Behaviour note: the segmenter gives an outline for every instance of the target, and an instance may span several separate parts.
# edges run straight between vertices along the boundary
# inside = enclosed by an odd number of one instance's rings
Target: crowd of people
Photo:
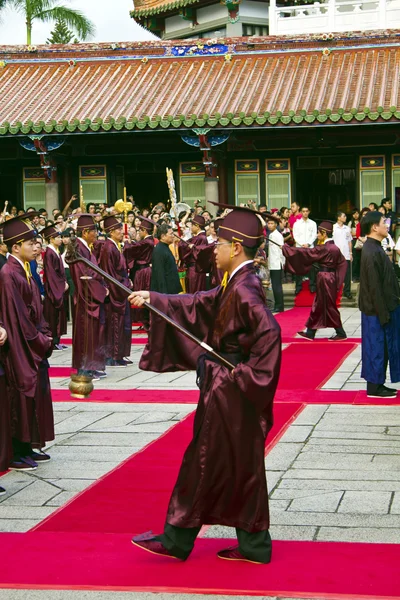
[[[74,195],[62,211],[54,210],[50,220],[46,209],[28,208],[26,212],[6,203],[0,218],[0,346],[8,349],[0,355],[0,389],[9,396],[8,404],[3,402],[0,418],[0,469],[31,470],[50,458],[41,448],[55,437],[47,359],[53,353],[65,350],[62,340],[69,318],[73,322],[72,366],[79,375],[96,380],[107,377],[107,368],[124,368],[130,364],[132,322],[138,322],[148,329],[148,311],[131,308],[126,295],[113,281],[117,281],[132,291],[144,290],[168,294],[193,293],[226,286],[228,273],[221,270],[216,259],[219,228],[231,211],[229,207],[215,206],[216,217],[196,202],[193,209],[176,214],[167,212],[165,204],[159,203],[151,209],[134,208],[126,214],[116,214],[116,209],[90,203],[84,210],[71,207],[78,199]],[[267,210],[266,205],[256,206],[252,201],[244,209],[256,213],[262,234],[250,260],[259,279],[272,287],[275,305],[273,312],[284,311],[283,282],[292,280],[299,294],[304,276],[308,276],[311,290],[318,293],[305,331],[299,334],[312,340],[320,327],[333,327],[337,330],[332,340],[346,339],[336,304],[336,293],[344,282],[344,294],[351,298],[351,282],[359,279],[361,249],[366,242],[365,233],[361,231],[361,218],[374,213],[382,219],[388,232],[381,240],[382,251],[392,260],[400,253],[400,242],[393,242],[396,223],[390,200],[385,197],[379,207],[374,204],[352,213],[350,222],[344,212],[338,211],[336,223],[318,224],[310,218],[310,208],[293,201],[290,208]],[[78,252],[88,263],[68,261],[68,255]],[[113,279],[107,281],[89,266],[99,266]],[[330,313],[321,302],[329,296],[333,301]]]

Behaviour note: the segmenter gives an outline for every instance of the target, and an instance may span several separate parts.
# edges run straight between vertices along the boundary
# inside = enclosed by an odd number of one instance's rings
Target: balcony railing
[[[269,35],[281,35],[309,33],[321,33],[371,30],[388,28],[393,29],[400,28],[400,0],[327,0],[307,5],[301,5],[280,7],[276,7],[276,0],[270,0],[269,17]]]

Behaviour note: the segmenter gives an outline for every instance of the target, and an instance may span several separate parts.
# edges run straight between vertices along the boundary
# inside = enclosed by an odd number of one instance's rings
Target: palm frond
[[[91,37],[95,34],[95,25],[80,11],[74,10],[64,6],[54,6],[55,0],[35,0],[40,4],[52,4],[53,6],[46,9],[39,10],[32,15],[33,18],[43,22],[55,21],[59,19],[63,20],[71,30],[78,35],[81,40],[85,40]]]

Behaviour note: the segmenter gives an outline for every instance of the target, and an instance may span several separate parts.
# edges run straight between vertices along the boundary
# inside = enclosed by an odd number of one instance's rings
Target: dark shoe
[[[24,462],[20,459],[16,459],[16,460],[12,462],[9,466],[9,469],[23,472],[24,471],[35,471],[37,468],[37,464],[35,468],[31,465]]]
[[[50,461],[51,457],[47,454],[41,451],[37,452],[36,451],[32,451],[31,455],[30,453],[30,458],[34,460],[37,463]]]
[[[20,460],[33,467],[37,468],[38,466],[34,459],[29,456],[24,456],[26,457],[21,457]]]
[[[96,379],[94,378],[100,378],[100,379],[108,377],[105,371],[99,371],[95,370],[97,371],[93,371],[93,377],[95,381]]]
[[[2,496],[6,494],[6,490],[4,488],[0,487],[0,496]]]
[[[386,387],[388,386],[383,385],[382,387],[387,391],[392,393],[397,396],[397,394],[398,390],[396,389]]]
[[[257,561],[247,558],[239,552],[239,547],[232,547],[227,549],[219,551],[217,554],[218,558],[226,560],[237,561],[249,562],[255,564],[268,564],[261,562]]]
[[[161,542],[157,541],[155,537],[153,536],[148,539],[142,539],[150,534],[144,534],[132,538],[132,544],[148,552],[158,555],[170,558],[177,560],[183,560],[171,554],[169,550],[163,546]]]
[[[310,286],[309,291],[312,293],[316,293],[316,288],[311,288]]]
[[[350,300],[353,300],[353,296],[351,294],[349,295],[345,295],[346,298]]]
[[[393,398],[397,396],[397,390],[392,391],[382,385],[378,385],[375,391],[371,392],[367,392],[367,397],[370,398]]]
[[[329,341],[342,341],[347,339],[347,335],[343,336],[343,335],[336,334],[329,338]]]
[[[69,348],[69,346],[64,344],[60,344],[63,350],[65,350]]]
[[[314,340],[314,337],[306,333],[308,332],[300,331],[302,332],[297,332],[297,334],[304,338],[305,338],[312,341]]]
[[[275,314],[279,313],[284,312],[284,309],[278,310],[279,309],[274,309],[271,311],[274,315]]]
[[[64,348],[61,344],[57,344],[53,347],[53,351],[63,351],[64,349]]]
[[[131,361],[130,358],[126,357],[124,357],[124,361],[128,364],[126,365],[132,365],[133,363],[132,359]]]
[[[117,367],[122,368],[127,367],[127,362],[124,360],[117,360],[111,359],[109,360],[111,361],[107,362],[107,366],[113,367]]]

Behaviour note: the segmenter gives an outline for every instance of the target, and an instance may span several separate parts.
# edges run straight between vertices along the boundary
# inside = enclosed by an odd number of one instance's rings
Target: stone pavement
[[[265,463],[271,501],[271,534],[274,539],[400,543],[400,409],[395,406],[351,406],[326,404],[307,406],[268,455]],[[10,473],[0,479],[8,494],[0,499],[0,531],[24,532],[28,530],[122,461],[155,439],[194,409],[194,405],[160,404],[71,403],[55,403],[56,439],[51,445],[52,460],[32,473]],[[119,389],[155,389],[196,389],[194,373],[157,374],[140,372],[138,363],[143,347],[133,345],[131,357],[135,364],[125,369],[109,369],[109,378],[95,383],[96,388]],[[126,593],[108,592],[32,592],[0,590],[0,600],[48,598],[52,600],[116,600],[127,597]],[[326,390],[366,389],[360,374],[360,351],[359,346],[324,386]],[[350,337],[360,337],[360,319],[358,309],[345,308],[342,312],[345,329]],[[205,530],[202,534],[207,537],[234,537],[233,529],[215,526]],[[52,365],[70,365],[71,349],[53,356]],[[69,379],[53,379],[53,388],[67,388]],[[175,600],[176,595],[158,594],[157,599]],[[140,600],[149,600],[154,594],[134,594]],[[317,337],[327,337],[332,333],[325,329]],[[179,600],[186,600],[186,595],[179,595]]]

